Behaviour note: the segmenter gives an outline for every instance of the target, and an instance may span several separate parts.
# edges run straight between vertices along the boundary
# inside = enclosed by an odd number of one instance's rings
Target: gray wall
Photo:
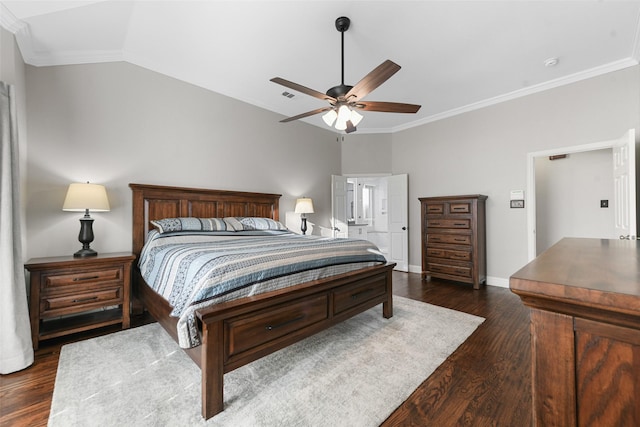
[[[478,193],[487,195],[487,269],[490,283],[504,285],[507,278],[527,262],[527,234],[526,209],[509,209],[510,190],[526,190],[526,153],[616,139],[620,137],[630,128],[638,129],[640,118],[640,67],[636,66],[619,71],[524,97],[396,133],[392,138],[392,173],[409,173],[410,264],[415,268],[420,267],[420,218],[418,197]]]
[[[338,137],[342,140],[342,175],[372,174],[391,173],[392,169],[392,148],[391,144],[392,134],[363,134],[354,133]],[[396,173],[404,173],[402,172],[396,171]]]
[[[99,252],[131,250],[131,196],[128,182],[281,193],[280,211],[283,222],[294,208],[295,199],[303,195],[313,198],[316,212],[309,221],[318,225],[314,231],[318,235],[321,227],[329,227],[330,205],[330,175],[340,173],[340,147],[333,132],[299,122],[282,124],[278,115],[127,63],[99,64],[26,68],[29,143],[28,148],[27,215],[27,250],[30,257],[69,254],[78,249],[79,213],[63,212],[61,208],[69,183],[88,181],[105,185],[111,204],[111,212],[93,214],[95,239],[92,247]]]

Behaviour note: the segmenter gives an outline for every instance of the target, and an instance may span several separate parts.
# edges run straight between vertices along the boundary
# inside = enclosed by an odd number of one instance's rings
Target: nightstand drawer
[[[122,287],[116,287],[85,293],[78,293],[66,295],[54,296],[44,296],[41,298],[40,311],[42,318],[51,317],[63,314],[70,314],[91,309],[91,308],[122,304],[123,297],[122,294]]]
[[[43,283],[44,286],[43,291],[50,290],[55,290],[64,287],[82,285],[93,285],[104,282],[122,281],[123,275],[123,268],[113,267],[115,268],[89,270],[83,271],[77,271],[66,274],[54,274],[45,276]]]

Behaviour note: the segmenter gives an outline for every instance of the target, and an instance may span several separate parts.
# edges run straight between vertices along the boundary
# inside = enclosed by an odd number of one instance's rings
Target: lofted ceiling
[[[340,35],[334,24],[337,17],[348,16],[352,25],[345,34],[345,84],[353,85],[388,58],[403,68],[363,99],[370,101],[402,102],[423,105],[416,115],[365,111],[357,133],[386,133],[401,130],[470,110],[638,64],[640,1],[533,1],[513,0],[491,1],[304,1],[186,1],[122,0],[100,1],[0,1],[0,24],[14,34],[26,63],[39,66],[125,61],[277,113],[284,118],[325,106],[323,101],[268,81],[277,76],[322,92],[341,83]],[[302,120],[317,126],[326,127],[319,114]],[[552,66],[544,65],[552,57],[558,62]],[[283,92],[294,93],[293,98],[283,96]]]

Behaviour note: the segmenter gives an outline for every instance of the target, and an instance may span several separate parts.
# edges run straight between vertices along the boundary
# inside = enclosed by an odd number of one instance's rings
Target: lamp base
[[[303,235],[306,235],[307,227],[307,218],[303,216],[301,219],[301,230]]]
[[[98,254],[96,251],[90,248],[83,248],[73,254],[74,258],[83,257],[88,257],[97,256]]]
[[[88,257],[97,256],[97,252],[90,248],[90,244],[94,239],[94,234],[92,229],[93,219],[89,215],[88,209],[84,217],[80,219],[81,227],[78,239],[83,246],[80,250],[74,253],[74,257]]]

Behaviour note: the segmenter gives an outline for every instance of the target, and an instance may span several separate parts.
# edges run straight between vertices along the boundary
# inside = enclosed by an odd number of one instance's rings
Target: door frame
[[[618,144],[620,139],[616,139],[568,147],[557,148],[535,152],[527,153],[527,191],[525,195],[525,201],[527,208],[527,234],[528,256],[528,263],[536,258],[536,200],[535,193],[536,189],[535,184],[535,158],[566,154],[585,152],[604,149],[612,149]]]

